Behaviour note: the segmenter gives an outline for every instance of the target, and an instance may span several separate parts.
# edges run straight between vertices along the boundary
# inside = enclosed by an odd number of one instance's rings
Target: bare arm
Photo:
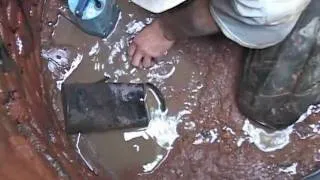
[[[209,8],[210,0],[194,0],[188,4],[182,7],[176,8],[164,14],[158,19],[157,19],[151,24],[144,28],[144,30],[137,35],[133,40],[129,48],[128,53],[133,65],[137,67],[150,67],[152,64],[152,59],[159,57],[165,54],[167,50],[169,50],[177,40],[184,39],[189,37],[202,36],[217,33],[219,30],[211,15]]]
[[[189,37],[200,36],[212,34],[217,33],[219,29],[213,19],[210,12],[210,0],[194,0],[186,5],[176,10],[170,11],[164,14],[159,20],[160,25],[163,30],[165,37],[170,40],[183,39]]]

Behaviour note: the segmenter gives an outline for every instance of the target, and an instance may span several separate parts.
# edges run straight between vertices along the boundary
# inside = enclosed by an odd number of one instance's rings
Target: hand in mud
[[[155,20],[152,24],[148,26],[134,38],[129,48],[129,52],[128,53],[132,62],[131,62],[134,66],[142,68],[142,67],[147,68],[151,66],[152,66],[153,62],[152,62],[154,57],[155,58],[159,57],[163,55],[171,48],[175,41],[172,41],[165,38],[163,29],[161,28],[159,20]]]

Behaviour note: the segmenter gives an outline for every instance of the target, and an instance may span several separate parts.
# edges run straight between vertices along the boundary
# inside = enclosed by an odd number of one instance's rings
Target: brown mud
[[[5,179],[71,179],[101,178],[106,180],[108,175],[115,179],[299,179],[318,168],[320,159],[319,122],[320,116],[312,115],[301,123],[296,124],[290,136],[290,143],[279,150],[264,153],[254,144],[245,139],[249,136],[243,132],[245,117],[241,115],[236,105],[236,94],[242,66],[243,49],[221,36],[197,38],[177,43],[167,56],[163,57],[161,65],[149,70],[138,70],[131,67],[126,56],[127,43],[134,33],[141,29],[141,23],[147,23],[152,15],[125,1],[119,2],[122,10],[122,17],[114,33],[106,41],[85,34],[67,20],[68,15],[65,5],[58,0],[36,1],[9,1],[1,0],[0,5],[0,34],[12,58],[14,66],[5,72],[0,72],[1,127],[0,135],[1,139],[0,158],[4,164],[0,168],[0,178]],[[83,153],[90,156],[98,177],[94,175],[76,153],[64,131],[59,92],[54,81],[60,81],[67,75],[58,68],[70,69],[72,63],[80,59],[81,63],[65,82],[94,82],[106,76],[117,82],[140,82],[149,81],[157,85],[165,95],[169,109],[168,116],[173,117],[182,112],[186,112],[181,119],[173,118],[177,126],[178,137],[174,142],[171,149],[159,142],[160,136],[155,136],[146,140],[140,137],[129,141],[124,140],[124,132],[114,131],[106,133],[83,135]],[[159,155],[164,156],[164,161],[155,169],[143,175],[144,165],[153,161]],[[45,60],[50,58],[57,62],[60,66]],[[43,59],[39,58],[41,52]],[[244,143],[238,143],[244,139]]]
[[[6,48],[12,59],[4,59],[5,64],[1,64],[0,83],[0,95],[1,105],[0,109],[1,117],[0,135],[1,139],[0,152],[1,165],[0,168],[0,179],[78,179],[82,177],[93,177],[93,173],[88,170],[79,160],[63,130],[62,126],[57,120],[51,103],[50,80],[43,71],[43,61],[40,57],[40,45],[41,19],[44,7],[44,1],[37,1],[33,0],[27,1],[5,0],[0,0],[0,34]]]
[[[83,135],[83,150],[90,150],[92,164],[101,166],[112,175],[113,179],[126,179],[135,177],[139,179],[259,179],[289,179],[300,178],[317,168],[319,152],[318,134],[309,126],[313,124],[318,124],[316,116],[296,125],[295,129],[290,135],[290,143],[280,150],[269,152],[263,152],[247,140],[239,144],[247,136],[243,131],[245,117],[240,114],[236,105],[236,94],[241,71],[244,50],[239,46],[220,36],[198,38],[180,42],[162,59],[162,64],[149,70],[139,70],[131,67],[127,58],[126,51],[130,38],[146,24],[152,15],[127,2],[120,2],[122,16],[114,33],[106,40],[98,39],[87,35],[79,30],[61,15],[52,36],[52,41],[56,47],[63,46],[71,47],[74,56],[69,58],[75,58],[75,53],[83,56],[81,64],[65,82],[93,82],[107,76],[114,82],[152,82],[160,88],[166,97],[169,109],[169,115],[174,116],[184,111],[189,112],[180,119],[177,129],[179,136],[176,140],[171,150],[159,145],[159,135],[147,140],[141,137],[128,141],[124,141],[125,131],[115,131],[104,133]],[[160,156],[166,160],[158,162],[159,168],[146,170],[145,166]],[[163,78],[156,78],[158,74],[165,75],[169,74],[174,69],[173,75]]]

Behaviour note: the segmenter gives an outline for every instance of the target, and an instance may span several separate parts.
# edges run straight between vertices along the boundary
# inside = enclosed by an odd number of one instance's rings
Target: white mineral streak
[[[195,141],[192,143],[195,145],[197,145],[205,143],[214,143],[218,137],[218,132],[216,128],[214,129],[212,129],[207,132],[209,132],[208,135],[204,135],[201,133],[196,134]]]
[[[272,133],[267,133],[264,129],[256,127],[252,124],[251,124],[249,120],[246,120],[242,129],[243,129],[244,133],[248,136],[247,139],[248,139],[250,143],[254,143],[260,150],[266,152],[270,152],[278,150],[284,148],[290,141],[290,136],[294,129],[294,125],[292,125],[285,129],[284,130],[276,131]],[[305,113],[301,115],[297,122],[298,123],[299,123],[303,121],[312,114],[315,113],[319,113],[320,111],[320,105],[311,105]]]
[[[297,174],[297,167],[298,163],[294,163],[290,166],[285,168],[281,168],[280,167],[279,172],[289,173],[287,174],[293,175]]]
[[[168,154],[172,147],[174,142],[179,136],[177,132],[177,127],[178,123],[180,123],[183,116],[191,113],[190,111],[184,110],[180,111],[176,116],[167,116],[167,112],[163,112],[159,109],[151,110],[150,115],[151,119],[148,127],[139,131],[127,132],[124,133],[124,140],[129,141],[135,138],[142,137],[147,140],[147,139],[151,138],[161,147],[167,150],[166,156],[160,154],[156,157],[154,161],[143,165],[144,173],[149,173],[156,169],[163,161]]]
[[[63,83],[72,73],[76,68],[77,70],[77,68],[81,62],[83,58],[83,55],[78,53],[75,59],[72,61],[71,66],[69,70],[66,70],[66,71],[63,75],[61,80],[59,80],[56,82],[57,86],[58,89],[61,90],[61,87]]]

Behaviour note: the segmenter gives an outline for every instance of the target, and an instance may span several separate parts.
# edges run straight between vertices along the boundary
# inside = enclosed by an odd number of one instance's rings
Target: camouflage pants
[[[276,129],[284,128],[296,122],[300,115],[307,110],[308,106],[312,104],[316,104],[320,102],[320,11],[316,9],[320,6],[320,0],[313,0],[307,9],[304,11],[294,29],[282,43],[270,48],[259,50],[249,50],[246,59],[242,78],[240,86],[240,90],[238,102],[240,110],[250,119],[258,122],[266,126]]]

